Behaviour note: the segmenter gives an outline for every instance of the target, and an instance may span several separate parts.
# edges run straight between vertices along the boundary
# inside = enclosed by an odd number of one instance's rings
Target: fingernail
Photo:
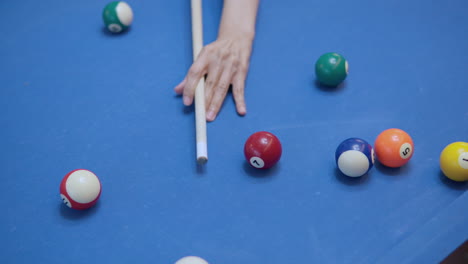
[[[214,120],[215,116],[214,112],[213,111],[209,111],[207,114],[207,119],[210,120]]]
[[[245,107],[241,107],[240,110],[241,114],[244,115],[246,114],[246,108]]]
[[[184,106],[185,105],[187,106],[191,104],[191,98],[187,96],[184,96],[183,99]]]

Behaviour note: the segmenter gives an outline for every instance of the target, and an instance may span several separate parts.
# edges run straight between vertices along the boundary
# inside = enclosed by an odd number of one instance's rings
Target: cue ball
[[[319,58],[316,62],[315,67],[315,71],[318,81],[324,85],[328,86],[335,87],[345,80],[348,74],[348,63],[346,59],[341,55],[337,53],[326,53],[319,57]]]
[[[413,154],[414,150],[414,146],[412,138],[404,131],[400,129],[392,128],[393,129],[388,129],[379,134],[374,144],[375,151],[377,159],[379,162],[388,167],[396,168],[405,165],[411,158]]]
[[[260,131],[253,134],[248,138],[244,146],[244,151],[245,157],[249,164],[255,168],[260,169],[266,169],[270,168],[276,164],[280,160],[282,153],[282,147],[280,142],[278,138],[273,134],[269,132],[264,131]]]
[[[119,33],[126,30],[132,23],[133,19],[133,12],[130,6],[126,2],[120,1],[113,1],[106,5],[103,11],[102,16],[106,27],[110,32],[115,33]]]
[[[362,139],[358,138],[350,138],[343,141],[337,148],[335,154],[335,158],[338,169],[345,175],[351,177],[359,177],[364,175],[373,167],[374,161],[374,152],[372,147],[369,143]]]
[[[461,182],[464,181],[468,181],[468,142],[454,142],[445,147],[440,156],[440,167],[445,176],[452,180]]]
[[[74,209],[81,210],[87,209],[95,205],[99,198],[101,193],[101,184],[97,176],[91,171],[82,169],[77,169],[79,170],[74,170],[68,173],[63,179],[60,186],[60,194],[63,201],[67,206]]]
[[[195,256],[187,256],[177,261],[175,264],[207,264],[209,263],[205,260],[199,257]]]

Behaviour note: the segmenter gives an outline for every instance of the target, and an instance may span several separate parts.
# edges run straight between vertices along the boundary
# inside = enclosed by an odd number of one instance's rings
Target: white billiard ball
[[[183,258],[182,258],[175,263],[176,264],[207,264],[209,263],[205,260],[199,257],[195,256],[188,256]]]

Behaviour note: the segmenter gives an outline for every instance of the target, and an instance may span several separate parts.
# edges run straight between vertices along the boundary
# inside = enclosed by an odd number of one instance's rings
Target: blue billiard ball
[[[347,176],[352,177],[358,177],[362,176],[368,172],[373,166],[374,162],[374,151],[372,147],[369,143],[362,139],[358,138],[350,138],[343,141],[337,148],[335,153],[335,157],[337,166],[342,173]]]

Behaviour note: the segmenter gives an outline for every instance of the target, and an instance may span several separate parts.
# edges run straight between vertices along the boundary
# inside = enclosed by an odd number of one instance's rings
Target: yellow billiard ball
[[[464,181],[468,181],[468,143],[464,142],[454,142],[445,147],[440,156],[440,166],[442,171],[446,176],[452,180],[461,182]]]

